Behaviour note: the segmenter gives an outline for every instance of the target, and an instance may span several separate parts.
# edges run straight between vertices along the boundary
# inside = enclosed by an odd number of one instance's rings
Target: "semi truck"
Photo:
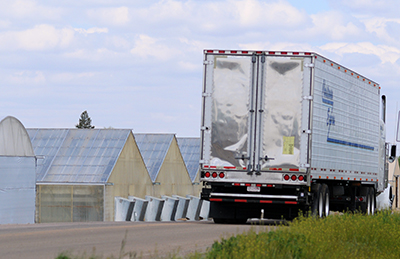
[[[380,84],[317,53],[300,51],[277,51],[217,50],[204,50],[204,70],[202,96],[200,174],[202,184],[201,199],[210,201],[210,217],[217,223],[245,223],[249,218],[292,219],[302,213],[308,213],[320,217],[328,216],[331,211],[359,211],[372,215],[376,209],[376,197],[388,187],[388,159],[394,160],[396,148],[385,141],[386,97],[380,95]]]

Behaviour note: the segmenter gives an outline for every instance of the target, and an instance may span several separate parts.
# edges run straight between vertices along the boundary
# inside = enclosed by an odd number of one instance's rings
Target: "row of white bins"
[[[115,197],[115,221],[172,221],[187,220],[191,221],[208,220],[209,212],[209,201],[204,201],[197,197],[189,195],[185,197],[174,195],[171,196],[163,196],[159,198],[148,196],[143,199],[129,195],[128,199],[121,197]]]

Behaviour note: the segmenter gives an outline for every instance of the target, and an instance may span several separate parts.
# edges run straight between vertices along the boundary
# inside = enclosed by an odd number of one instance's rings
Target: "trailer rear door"
[[[309,113],[310,79],[310,68],[304,64],[312,62],[310,57],[270,56],[264,54],[230,55],[214,53],[205,54],[205,73],[203,95],[203,107],[202,136],[203,142],[202,159],[203,165],[222,167],[233,170],[246,170],[250,172],[270,171],[272,167],[298,168],[307,162],[307,147],[308,143]]]
[[[307,163],[309,123],[310,82],[311,73],[310,68],[311,58],[287,57],[281,57],[267,56],[265,63],[261,63],[261,75],[259,87],[258,116],[260,122],[257,128],[258,131],[257,136],[259,144],[258,156],[255,157],[255,163],[260,170],[279,169],[290,169],[294,168],[305,167]]]

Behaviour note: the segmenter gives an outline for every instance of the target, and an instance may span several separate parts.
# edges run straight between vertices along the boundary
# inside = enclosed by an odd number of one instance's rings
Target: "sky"
[[[68,1],[38,0],[0,1],[0,117],[13,116],[20,120],[26,128],[74,128],[82,112],[86,110],[96,128],[128,128],[137,133],[175,133],[179,137],[198,137],[200,133],[201,97],[204,49],[230,49],[306,51],[316,52],[381,84],[381,93],[387,96],[388,107],[387,140],[394,141],[395,126],[400,97],[400,16],[398,0],[232,0],[72,0]]]

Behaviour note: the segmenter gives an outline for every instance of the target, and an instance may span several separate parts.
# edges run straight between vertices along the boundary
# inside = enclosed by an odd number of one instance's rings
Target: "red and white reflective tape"
[[[303,56],[311,56],[316,54],[311,52],[287,51],[259,51],[239,50],[204,50],[204,53],[209,54],[244,54],[249,55],[256,54],[275,55],[283,55],[288,56],[286,55]]]
[[[210,198],[209,201],[212,202],[225,202],[244,203],[255,203],[274,204],[279,204],[294,205],[298,205],[299,203],[298,201],[294,201],[276,200],[260,200],[254,199],[256,200],[246,199],[234,199],[216,198]]]

